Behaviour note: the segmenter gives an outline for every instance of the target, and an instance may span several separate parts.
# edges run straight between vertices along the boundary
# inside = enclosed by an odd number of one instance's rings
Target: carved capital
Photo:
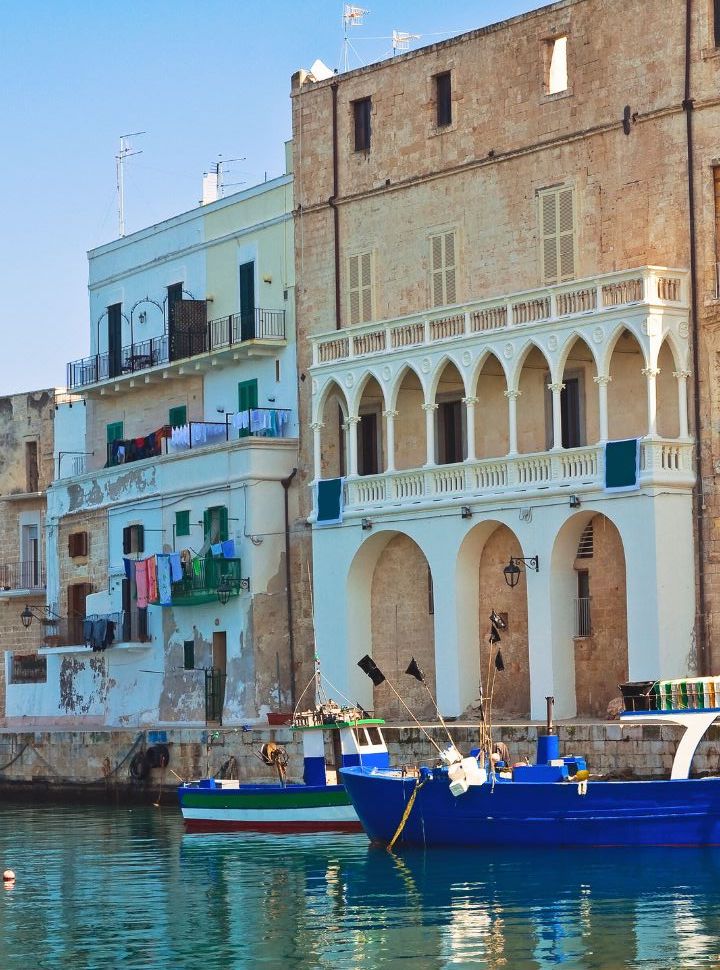
[[[657,377],[660,373],[660,369],[652,367],[647,367],[642,369],[641,373],[648,378],[653,378]]]
[[[691,376],[691,372],[686,370],[679,370],[672,373],[674,377],[679,380],[688,380]]]
[[[393,419],[398,416],[398,410],[388,410],[382,411],[382,415],[387,419]]]
[[[606,386],[612,381],[612,377],[609,375],[598,375],[593,377],[593,382],[600,386]]]
[[[315,422],[310,425],[312,432],[321,432],[325,425],[323,422]]]
[[[468,408],[473,407],[479,402],[479,398],[475,396],[462,397],[462,401]]]
[[[510,400],[515,400],[520,397],[522,392],[517,389],[508,389],[504,391],[504,396]]]
[[[426,412],[435,412],[438,408],[438,403],[422,403],[422,409]]]
[[[554,393],[560,393],[564,389],[566,385],[561,382],[555,382],[547,384],[547,388]]]

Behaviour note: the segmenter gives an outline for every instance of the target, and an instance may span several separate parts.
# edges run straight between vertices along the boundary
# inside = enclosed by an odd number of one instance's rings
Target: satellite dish
[[[322,81],[334,76],[334,71],[333,71],[319,59],[316,59],[310,69],[310,73],[312,74],[316,81]]]

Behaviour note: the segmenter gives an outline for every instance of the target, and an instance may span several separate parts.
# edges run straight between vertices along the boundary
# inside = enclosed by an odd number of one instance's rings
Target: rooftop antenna
[[[359,26],[364,25],[363,17],[371,11],[354,5],[345,3],[343,6],[343,26],[344,36],[341,63],[343,71],[349,71],[349,52],[351,48],[360,63],[362,63],[360,58],[357,52],[350,42],[348,32],[350,27]]]
[[[128,141],[131,138],[146,134],[144,131],[122,135],[120,138],[120,146],[118,154],[115,156],[116,160],[116,179],[118,202],[118,233],[121,238],[125,236],[124,191],[124,162],[126,158],[142,153],[142,150],[134,150]]]
[[[392,45],[393,57],[399,52],[404,52],[409,50],[411,40],[420,39],[421,35],[399,31],[393,29],[392,36]]]
[[[217,192],[218,198],[224,197],[224,189],[226,184],[230,186],[245,184],[242,182],[225,183],[224,178],[225,174],[224,167],[232,163],[237,162],[245,161],[247,157],[242,157],[227,159],[223,159],[222,155],[218,155],[218,160],[215,164],[215,171],[217,182]]]

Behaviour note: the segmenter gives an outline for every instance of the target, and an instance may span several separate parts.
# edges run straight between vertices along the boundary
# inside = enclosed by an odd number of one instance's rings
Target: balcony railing
[[[285,311],[256,308],[252,312],[234,314],[208,322],[203,332],[173,333],[172,346],[167,334],[123,347],[119,354],[101,353],[67,364],[67,389],[74,390],[106,380],[142,371],[178,360],[186,359],[253,340],[271,340],[283,341],[285,337]]]
[[[218,601],[218,587],[224,579],[223,586],[229,596],[238,596],[241,588],[241,560],[237,558],[199,557],[183,563],[183,577],[180,581],[172,583],[171,590],[172,606],[191,606]]]
[[[348,479],[344,485],[344,508],[349,511],[417,503],[426,500],[495,497],[500,493],[526,492],[541,489],[545,495],[554,489],[604,488],[604,445],[599,445],[549,452],[516,455],[365,476]],[[640,483],[655,483],[689,487],[695,482],[692,463],[693,442],[654,439],[641,441],[640,462]]]
[[[683,271],[645,267],[636,269],[515,294],[502,298],[476,301],[450,309],[446,307],[378,323],[350,327],[340,333],[334,331],[311,338],[313,346],[313,366],[402,351],[406,348],[432,345],[442,341],[467,338],[490,331],[507,331],[522,326],[560,322],[577,315],[598,315],[609,310],[641,304],[657,306],[688,307],[687,273]]]
[[[0,586],[4,591],[44,589],[46,585],[46,571],[44,562],[30,560],[0,564]]]

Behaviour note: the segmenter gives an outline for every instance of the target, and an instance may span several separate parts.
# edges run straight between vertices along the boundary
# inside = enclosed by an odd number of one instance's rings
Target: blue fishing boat
[[[720,679],[699,678],[623,685],[625,708],[620,718],[622,724],[672,724],[683,728],[669,779],[644,781],[594,781],[582,757],[560,754],[558,735],[553,732],[550,706],[546,733],[538,737],[536,763],[511,766],[497,757],[489,743],[464,758],[452,743],[440,751],[437,764],[417,766],[416,770],[355,766],[342,769],[341,777],[370,841],[387,845],[536,846],[639,846],[662,845],[695,846],[720,844],[720,777],[690,779],[689,774],[694,750],[712,723],[720,716]]]

